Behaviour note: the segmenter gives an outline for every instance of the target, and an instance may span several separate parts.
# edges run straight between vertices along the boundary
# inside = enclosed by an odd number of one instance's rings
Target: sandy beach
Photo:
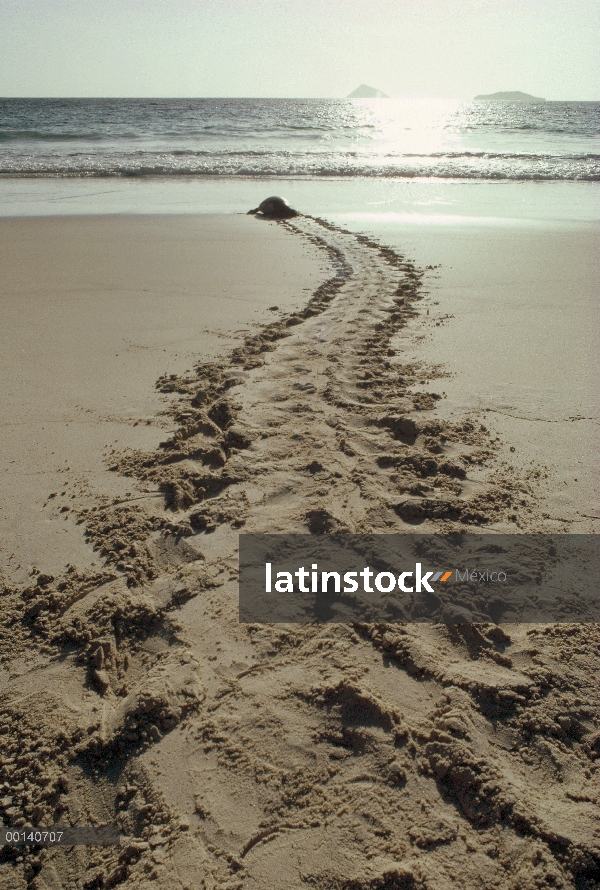
[[[431,389],[443,389],[445,397],[436,408],[436,415],[450,420],[472,412],[500,438],[502,455],[526,474],[528,466],[544,467],[544,477],[536,490],[538,512],[546,518],[547,528],[586,533],[599,531],[600,477],[598,467],[600,400],[596,383],[600,370],[600,321],[597,296],[600,267],[599,225],[592,223],[540,222],[512,219],[414,221],[359,218],[349,215],[338,217],[340,224],[374,233],[385,242],[402,249],[421,267],[436,265],[426,277],[425,326],[421,317],[403,332],[403,353],[407,360],[441,363],[451,375],[431,384]]]
[[[322,277],[323,260],[310,245],[297,243],[245,216],[107,216],[91,217],[12,218],[0,220],[0,262],[3,272],[0,288],[0,333],[3,387],[0,399],[3,462],[0,522],[4,569],[12,581],[25,582],[32,565],[54,574],[70,562],[85,570],[98,562],[68,513],[58,514],[57,495],[69,500],[90,493],[125,497],[130,482],[106,470],[105,459],[112,449],[156,447],[172,423],[161,415],[167,398],[154,387],[161,374],[183,374],[202,355],[208,360],[231,348],[251,325],[272,319],[275,304],[283,311],[297,310]]]
[[[594,888],[600,875],[598,625],[378,625],[294,627],[238,624],[238,533],[383,533],[420,531],[597,532],[593,450],[597,441],[597,306],[592,298],[598,230],[479,235],[401,232],[397,240],[356,233],[358,228],[302,215],[284,224],[239,215],[39,217],[0,219],[3,465],[0,531],[5,586],[0,669],[2,750],[0,804],[9,824],[116,824],[126,838],[122,846],[11,851],[0,865],[0,882],[12,890],[117,887],[358,890]],[[537,312],[545,317],[543,341],[558,344],[507,376],[481,321],[492,306],[505,308],[497,325],[521,357]],[[551,406],[557,429],[546,435],[530,423]],[[560,309],[567,283],[573,314]]]

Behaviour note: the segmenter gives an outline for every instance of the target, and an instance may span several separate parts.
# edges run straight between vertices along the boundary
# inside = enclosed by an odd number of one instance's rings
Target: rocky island
[[[361,84],[358,88],[349,94],[346,98],[390,98],[386,94],[381,91],[371,87],[365,84]]]
[[[545,102],[546,100],[520,91],[497,92],[492,94],[478,95],[474,98],[474,101],[502,101],[525,102]]]

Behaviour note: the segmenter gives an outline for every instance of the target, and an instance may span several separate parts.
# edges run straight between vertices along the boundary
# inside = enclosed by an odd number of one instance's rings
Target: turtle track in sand
[[[79,511],[87,536],[105,559],[105,572],[88,578],[71,569],[58,579],[38,575],[28,590],[8,590],[4,642],[7,665],[37,649],[27,672],[15,667],[0,725],[4,742],[1,780],[5,821],[47,824],[60,818],[120,825],[129,840],[123,849],[5,853],[0,875],[14,888],[284,888],[391,889],[597,887],[600,871],[597,798],[598,690],[589,680],[598,670],[598,629],[561,626],[528,628],[395,626],[270,627],[237,625],[237,534],[245,532],[385,532],[466,529],[502,521],[507,529],[535,530],[534,488],[494,461],[495,445],[475,418],[442,424],[433,414],[437,398],[424,386],[444,370],[403,363],[397,337],[419,318],[424,273],[380,243],[307,216],[278,224],[324,249],[334,273],[311,297],[305,308],[259,329],[221,362],[198,365],[193,374],[159,380],[177,429],[155,453],[122,453],[113,467],[163,497],[131,504],[106,501]]]
[[[317,290],[305,309],[264,328],[233,352],[226,366],[200,365],[194,377],[161,382],[162,391],[177,391],[185,407],[172,409],[180,429],[162,448],[161,455],[128,454],[116,464],[122,473],[158,483],[181,522],[183,509],[193,531],[213,529],[231,517],[266,531],[395,531],[431,520],[477,525],[508,517],[522,520],[529,510],[527,485],[499,473],[482,478],[466,472],[489,460],[495,447],[483,426],[468,419],[455,425],[426,418],[441,395],[417,389],[442,373],[438,368],[403,363],[392,347],[393,336],[418,315],[423,273],[393,251],[364,236],[348,233],[320,220],[304,219],[282,224],[327,249],[337,273]],[[286,503],[280,520],[277,502]]]

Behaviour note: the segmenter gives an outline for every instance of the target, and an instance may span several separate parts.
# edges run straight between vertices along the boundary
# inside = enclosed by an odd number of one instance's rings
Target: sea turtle
[[[262,201],[258,207],[252,210],[248,211],[248,214],[257,214],[264,218],[275,219],[281,219],[290,218],[298,215],[298,212],[291,207],[286,199],[278,196],[272,196]]]

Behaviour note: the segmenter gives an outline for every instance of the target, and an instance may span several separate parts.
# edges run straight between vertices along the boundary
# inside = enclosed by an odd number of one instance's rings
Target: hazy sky
[[[0,96],[180,96],[343,97],[364,81],[390,95],[471,98],[476,94],[503,90],[521,90],[550,99],[600,99],[600,4],[595,0],[35,0],[0,0]]]

